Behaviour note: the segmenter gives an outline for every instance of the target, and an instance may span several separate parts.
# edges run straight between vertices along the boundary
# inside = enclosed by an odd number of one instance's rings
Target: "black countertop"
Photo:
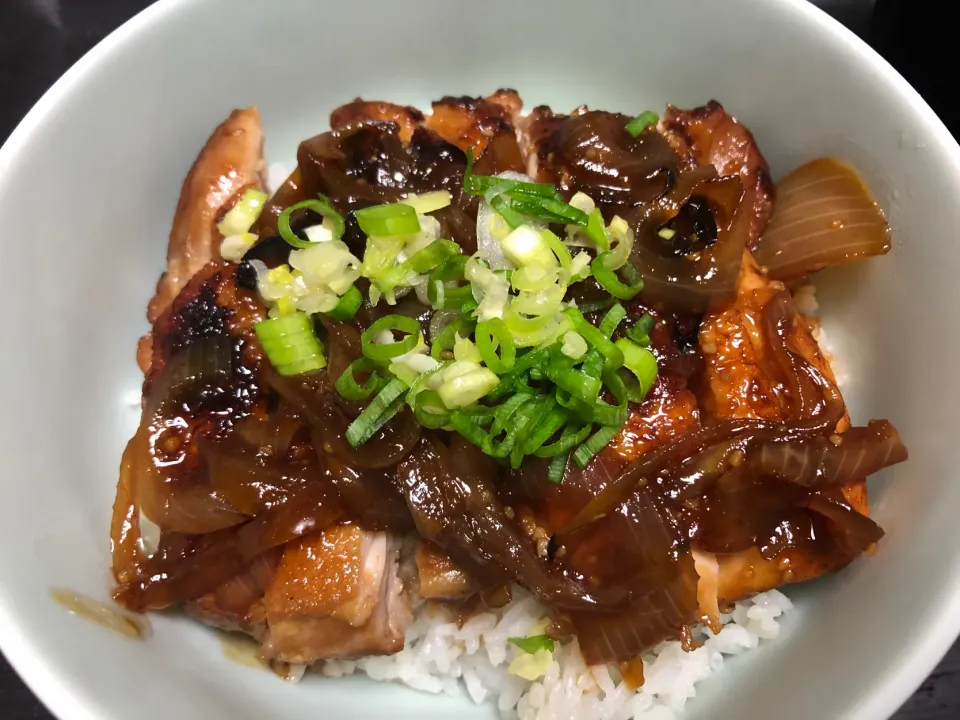
[[[30,107],[63,72],[112,30],[148,4],[151,0],[4,0],[0,26],[0,141],[4,141]],[[938,48],[951,47],[949,22],[931,23],[925,10],[904,0],[822,0],[818,3],[869,41],[918,89],[956,136],[960,131],[960,106],[950,73],[936,70]],[[894,718],[898,720],[943,720],[960,718],[960,646],[959,642]],[[0,716],[11,720],[51,720],[51,716],[0,656]]]

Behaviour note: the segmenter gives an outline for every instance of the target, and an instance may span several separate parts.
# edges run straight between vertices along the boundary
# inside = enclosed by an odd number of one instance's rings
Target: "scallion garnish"
[[[619,433],[620,428],[616,426],[603,426],[585,442],[576,449],[573,454],[574,460],[581,469],[585,468],[591,459]]]
[[[295,375],[323,368],[326,364],[321,343],[314,333],[312,322],[305,313],[295,312],[256,323],[254,327],[255,332],[270,362],[281,375]]]
[[[355,286],[351,285],[349,289],[339,299],[336,305],[327,314],[338,320],[345,321],[351,319],[356,313],[362,304],[363,300],[361,292]]]
[[[628,339],[621,339],[616,342],[616,346],[620,349],[624,357],[624,365],[636,378],[640,384],[641,396],[645,396],[657,378],[658,370],[655,356],[647,349],[642,347]]]
[[[561,483],[563,479],[566,467],[571,451],[561,452],[552,457],[548,471],[548,481],[555,484]]]
[[[227,238],[248,233],[250,229],[260,216],[268,195],[261,191],[251,188],[246,190],[241,198],[225,215],[221,221],[217,224],[217,228],[223,237]]]
[[[626,315],[626,309],[618,303],[610,308],[603,318],[598,328],[603,335],[608,339],[612,337],[617,328]]]
[[[528,637],[509,637],[508,641],[526,653],[532,654],[542,650],[553,652],[555,646],[553,639],[546,635],[539,635]]]
[[[493,208],[511,227],[516,228],[523,224],[527,218],[531,217],[551,223],[574,224],[586,227],[588,223],[588,214],[564,201],[554,185],[543,183],[535,183],[506,180],[497,177],[476,175],[472,172],[474,161],[472,148],[467,148],[466,155],[467,159],[464,177],[464,189],[468,194],[483,195]]]
[[[379,374],[377,365],[368,358],[359,358],[348,365],[336,382],[336,387],[341,396],[349,400],[362,400],[379,391],[388,381]],[[368,380],[363,384],[357,382],[355,375],[359,372],[368,373]]]
[[[361,348],[364,356],[378,362],[383,362],[404,354],[414,349],[419,341],[420,325],[416,319],[406,316],[391,314],[374,321],[361,335]],[[377,343],[376,338],[385,331],[406,333],[406,337],[397,342]]]
[[[629,261],[620,270],[630,284],[626,284],[617,277],[616,271],[604,267],[604,258],[610,253],[600,253],[591,263],[591,269],[594,277],[605,290],[615,297],[622,300],[629,300],[636,296],[643,288],[643,282],[639,273]]]
[[[418,214],[427,214],[446,207],[450,205],[452,200],[450,192],[445,190],[439,190],[425,193],[419,195],[412,193],[399,202],[412,206]]]
[[[291,219],[293,213],[301,210],[312,211],[329,220],[332,226],[330,230],[333,239],[339,239],[343,235],[345,228],[345,223],[343,218],[333,207],[327,197],[321,195],[316,199],[309,199],[295,204],[285,209],[278,218],[278,231],[282,238],[293,247],[301,249],[313,247],[317,244],[301,238],[291,229]]]
[[[649,314],[644,314],[635,324],[626,331],[626,336],[639,345],[645,347],[650,345],[650,334],[655,324],[655,319]]]
[[[506,374],[514,367],[516,356],[516,350],[513,339],[503,321],[497,317],[478,323],[475,332],[476,346],[485,365],[499,375]]]
[[[523,224],[526,219],[523,214],[514,209],[510,200],[504,195],[498,195],[491,200],[491,206],[512,228],[516,228]]]
[[[355,215],[361,230],[369,236],[388,237],[410,235],[420,231],[420,225],[416,210],[410,205],[402,203],[392,203],[381,205],[372,206],[355,211]]]
[[[652,125],[656,125],[659,120],[658,114],[652,111],[647,110],[634,118],[624,127],[630,135],[635,137]]]
[[[348,427],[346,433],[346,438],[351,447],[355,448],[365,442],[371,437],[398,412],[403,402],[402,396],[408,388],[399,378],[394,378],[383,387],[374,399]]]

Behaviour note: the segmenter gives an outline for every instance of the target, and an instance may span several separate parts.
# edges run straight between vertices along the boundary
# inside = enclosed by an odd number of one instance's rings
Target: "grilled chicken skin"
[[[201,151],[183,183],[169,238],[166,269],[158,283],[155,294],[148,306],[147,318],[151,324],[156,321],[190,279],[209,262],[220,259],[219,246],[223,239],[215,225],[247,188],[262,189],[263,135],[258,109],[252,107],[235,111],[217,127]],[[138,348],[138,363],[145,373],[150,363],[150,340],[144,337]]]

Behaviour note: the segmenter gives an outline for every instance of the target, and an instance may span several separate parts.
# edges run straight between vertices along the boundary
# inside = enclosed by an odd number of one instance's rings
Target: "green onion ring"
[[[299,238],[291,227],[291,215],[298,210],[309,210],[331,220],[334,227],[332,231],[333,239],[341,238],[345,229],[344,217],[335,210],[327,197],[319,194],[318,199],[308,199],[295,204],[285,209],[278,218],[278,231],[282,238],[290,245],[295,248],[301,249],[313,247],[316,243]]]
[[[414,349],[419,341],[420,325],[417,319],[401,315],[393,314],[382,317],[370,325],[361,335],[361,344],[363,355],[377,362],[383,362],[404,354]],[[376,336],[384,330],[395,330],[408,334],[404,339],[398,342],[379,344],[373,342]]]

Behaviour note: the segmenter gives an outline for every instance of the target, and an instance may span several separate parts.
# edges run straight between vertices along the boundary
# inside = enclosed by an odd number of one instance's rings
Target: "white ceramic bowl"
[[[154,617],[152,640],[135,643],[63,612],[48,596],[50,587],[65,587],[104,599],[108,596],[108,519],[122,444],[136,421],[128,400],[141,381],[134,360],[135,340],[145,329],[144,309],[162,265],[168,227],[183,176],[211,129],[234,107],[257,103],[263,113],[269,157],[290,161],[298,140],[326,129],[331,108],[356,96],[422,105],[443,94],[483,94],[503,85],[518,88],[530,107],[546,102],[561,110],[581,104],[626,112],[719,99],[753,130],[776,175],[815,155],[838,155],[860,168],[888,213],[896,238],[892,255],[820,279],[825,323],[847,374],[846,395],[855,418],[890,417],[910,446],[911,460],[871,483],[874,514],[888,534],[876,556],[820,583],[787,589],[800,607],[785,619],[782,639],[732,662],[706,684],[689,708],[690,718],[881,718],[893,712],[943,655],[960,626],[960,486],[955,471],[960,404],[953,374],[958,350],[954,309],[959,302],[960,151],[932,111],[890,67],[850,33],[802,0],[578,2],[495,0],[470,4],[439,0],[396,2],[163,0],[118,30],[69,71],[38,103],[0,152],[0,246],[3,250],[2,301],[7,310],[0,353],[0,644],[17,669],[57,716],[66,719],[253,718],[488,717],[493,710],[364,680],[314,680],[296,687],[224,660],[215,634],[182,617]]]

